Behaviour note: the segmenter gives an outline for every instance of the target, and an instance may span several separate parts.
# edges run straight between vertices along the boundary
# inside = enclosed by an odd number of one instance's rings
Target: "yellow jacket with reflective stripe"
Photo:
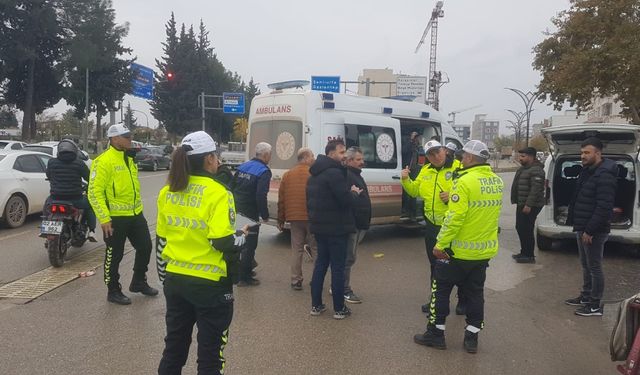
[[[437,248],[442,249],[450,248],[454,253],[453,257],[457,259],[470,260],[486,260],[495,256],[498,251],[498,230],[504,184],[502,179],[493,172],[488,164],[481,164],[459,170],[450,193],[449,209],[437,238]]]
[[[133,216],[139,214],[144,210],[140,194],[140,184],[138,178],[138,170],[133,158],[111,146],[92,162],[90,178],[88,189],[88,199],[100,223],[110,222],[112,216]],[[128,164],[124,161],[126,157]]]
[[[157,202],[158,210],[156,231],[158,236],[166,239],[166,244],[162,252],[162,258],[167,261],[166,270],[169,272],[203,278],[215,281],[227,276],[227,268],[222,252],[212,246],[209,240],[222,238],[235,234],[235,206],[232,193],[221,184],[210,177],[202,176],[190,176],[187,188],[179,192],[171,192],[168,186],[163,187],[159,194]]]
[[[460,161],[453,159],[446,162],[444,166],[438,169],[429,164],[424,165],[415,180],[408,178],[400,181],[406,193],[415,198],[419,196],[424,200],[424,213],[427,220],[436,225],[442,225],[445,214],[448,209],[447,203],[444,203],[439,196],[439,192],[450,192],[453,182],[453,172],[460,168]]]

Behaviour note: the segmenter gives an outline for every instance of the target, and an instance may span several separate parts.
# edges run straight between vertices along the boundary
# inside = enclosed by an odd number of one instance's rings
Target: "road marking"
[[[26,230],[21,232],[15,233],[0,237],[0,241],[8,240],[9,239],[20,236],[25,234],[30,233],[34,231],[33,229],[29,230]]]

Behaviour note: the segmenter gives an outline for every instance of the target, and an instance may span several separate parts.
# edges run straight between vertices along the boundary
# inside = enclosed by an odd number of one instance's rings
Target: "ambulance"
[[[357,146],[363,150],[365,164],[362,175],[367,183],[372,203],[372,224],[409,224],[405,217],[401,217],[402,209],[402,188],[400,182],[401,169],[410,162],[402,159],[402,145],[409,140],[411,132],[419,133],[419,144],[423,145],[429,140],[436,137],[443,145],[452,141],[458,148],[462,147],[461,140],[442,115],[429,106],[403,98],[396,99],[358,96],[354,95],[309,90],[304,88],[306,81],[289,81],[267,86],[274,91],[254,97],[249,116],[247,150],[247,160],[253,158],[256,143],[267,142],[273,147],[270,165],[273,175],[268,196],[268,205],[271,218],[277,218],[278,189],[283,174],[297,164],[297,150],[302,147],[308,147],[316,154],[324,154],[324,148],[330,139],[343,139],[347,147]],[[422,204],[418,204],[416,217],[422,218]],[[423,153],[419,159],[419,164],[424,164],[425,158]]]

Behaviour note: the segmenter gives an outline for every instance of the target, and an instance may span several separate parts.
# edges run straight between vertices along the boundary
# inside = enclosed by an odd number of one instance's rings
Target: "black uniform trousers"
[[[437,259],[433,253],[433,249],[437,242],[437,237],[441,228],[441,226],[436,225],[432,223],[425,217],[425,242],[426,250],[430,265],[430,284],[432,284],[435,277],[435,265]],[[458,284],[458,289],[457,294],[460,304],[464,304],[465,302],[461,284]]]
[[[152,248],[152,244],[147,222],[143,214],[141,213],[134,216],[117,216],[111,217],[113,233],[109,238],[103,237],[107,246],[106,249],[104,265],[104,281],[110,290],[119,289],[119,265],[123,257],[126,239],[128,239],[136,251],[134,265],[133,269],[134,273],[133,280],[144,280],[148,267]]]
[[[522,213],[523,205],[517,205],[516,212],[516,228],[519,238],[521,246],[521,255],[528,257],[534,257],[534,247],[535,243],[534,236],[534,231],[536,219],[542,208],[543,207],[531,207],[530,214]]]
[[[239,269],[239,278],[244,281],[248,280],[252,278],[252,271],[254,267],[256,249],[257,249],[260,226],[256,225],[251,227],[247,236],[246,237],[246,243],[242,249],[241,254]]]
[[[232,286],[206,279],[167,272],[164,282],[164,293],[166,301],[166,320],[167,334],[165,338],[165,347],[158,371],[158,375],[169,375],[180,374],[187,360],[192,339],[193,327],[196,323],[198,328],[197,339],[198,344],[197,355],[197,374],[201,375],[218,374],[224,374],[225,362],[223,351],[228,341],[228,328],[231,323],[233,314],[233,300]]]
[[[432,283],[432,293],[430,307],[431,313],[429,317],[429,323],[435,325],[444,325],[449,312],[449,300],[452,289],[454,285],[462,285],[463,289],[464,297],[466,301],[466,324],[482,329],[484,324],[484,298],[483,294],[486,275],[486,270],[489,260],[462,260],[453,258],[449,260],[437,260],[435,267],[435,278]]]

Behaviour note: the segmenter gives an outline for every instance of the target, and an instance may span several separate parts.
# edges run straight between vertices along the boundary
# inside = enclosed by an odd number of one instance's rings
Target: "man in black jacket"
[[[255,157],[239,166],[234,177],[232,188],[237,212],[255,221],[268,222],[269,218],[267,199],[272,172],[268,166],[271,159],[272,148],[270,144],[260,141],[255,148]],[[255,254],[258,242],[259,226],[253,226],[247,237],[246,244],[242,252],[239,273],[239,287],[259,285],[259,280],[254,278],[252,270],[255,266]]]
[[[532,147],[527,147],[519,151],[519,161],[521,166],[516,172],[511,189],[511,203],[517,205],[516,212],[516,228],[520,241],[521,248],[519,253],[512,256],[517,263],[535,263],[534,248],[534,230],[536,218],[544,205],[544,185],[545,175],[542,164],[536,158],[537,150]]]
[[[351,303],[358,304],[362,302],[360,298],[353,291],[350,284],[350,280],[351,270],[356,261],[358,244],[364,237],[370,225],[371,217],[371,203],[366,183],[361,174],[364,164],[364,157],[361,149],[357,147],[350,147],[346,152],[347,180],[348,186],[355,186],[363,191],[353,200],[352,209],[355,221],[355,232],[349,235],[347,245],[347,252],[345,265],[344,298],[346,302]]]
[[[325,275],[330,264],[331,267],[331,287],[333,291],[334,319],[343,319],[351,314],[351,310],[345,306],[343,293],[344,287],[344,274],[348,235],[355,231],[354,217],[351,208],[354,195],[357,195],[363,191],[355,186],[348,187],[347,178],[347,172],[343,165],[346,150],[343,140],[330,140],[325,148],[325,155],[319,155],[315,162],[310,168],[311,175],[308,181],[306,193],[308,215],[309,215],[310,230],[315,236],[317,244],[317,257],[314,267],[311,285],[312,304],[311,315],[316,316],[326,310],[326,306],[322,303],[322,291]]]
[[[580,296],[565,301],[567,305],[582,306],[574,312],[577,316],[603,316],[603,309],[600,302],[604,289],[604,276],[602,266],[603,253],[604,245],[608,238],[617,184],[617,166],[615,162],[602,157],[603,144],[598,138],[590,137],[581,144],[581,159],[583,168],[578,179],[575,195],[569,207],[568,223],[573,224],[573,230],[577,235],[577,241],[583,273],[583,288]]]
[[[88,226],[90,231],[89,237],[93,238],[93,234],[96,226],[96,217],[85,195],[82,180],[89,181],[90,170],[87,166],[78,156],[79,150],[76,144],[70,140],[62,140],[58,145],[56,158],[50,159],[47,166],[46,175],[50,183],[50,199],[69,201],[77,208],[83,210],[83,218]]]

